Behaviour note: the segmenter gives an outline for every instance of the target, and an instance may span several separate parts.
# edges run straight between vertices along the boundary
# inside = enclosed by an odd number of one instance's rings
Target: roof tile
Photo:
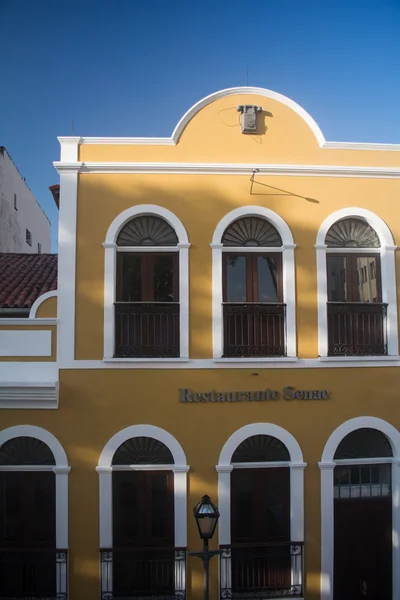
[[[43,293],[57,289],[57,268],[58,256],[55,254],[26,254],[0,253],[0,308],[30,308],[36,299]]]

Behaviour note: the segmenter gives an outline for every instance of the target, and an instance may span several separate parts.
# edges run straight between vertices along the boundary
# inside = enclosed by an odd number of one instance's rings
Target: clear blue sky
[[[169,136],[182,114],[199,99],[219,89],[246,84],[246,66],[249,70],[249,85],[268,88],[287,95],[305,108],[319,124],[328,141],[400,142],[400,0],[185,0],[0,0],[0,145],[5,145],[52,223],[53,248],[56,252],[57,212],[47,186],[58,182],[58,176],[51,163],[59,158],[58,135],[71,135],[73,119],[76,135],[99,136]]]

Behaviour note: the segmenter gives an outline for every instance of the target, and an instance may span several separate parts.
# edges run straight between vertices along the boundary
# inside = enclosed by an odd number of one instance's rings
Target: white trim
[[[251,175],[257,170],[257,176],[267,175],[272,176],[289,176],[357,178],[392,179],[400,179],[400,168],[394,167],[366,166],[289,164],[217,163],[161,162],[88,162],[65,163],[60,161],[54,161],[53,165],[59,173],[81,173],[85,174],[120,173],[127,174],[131,173],[142,174],[179,174],[210,175]]]
[[[162,369],[179,369],[207,370],[220,369],[254,369],[316,369],[347,368],[400,367],[400,356],[387,356],[385,357],[363,357],[355,360],[341,361],[328,357],[325,361],[319,358],[290,360],[279,359],[266,360],[260,359],[247,362],[236,359],[219,360],[211,359],[186,359],[164,360],[150,359],[146,360],[122,359],[82,360],[74,360],[64,364],[62,369]],[[3,365],[24,365],[29,363],[18,363],[4,362]],[[0,373],[2,367],[0,362]]]
[[[29,319],[36,319],[36,314],[39,307],[43,302],[50,298],[57,297],[57,290],[52,290],[54,291],[50,291],[46,292],[38,297],[35,301],[31,307],[29,315]]]
[[[170,224],[178,238],[177,249],[179,253],[179,293],[180,315],[180,358],[187,359],[189,354],[189,245],[190,247],[186,230],[179,218],[166,208],[160,206],[148,204],[143,204],[128,208],[117,216],[111,224],[107,232],[104,244],[105,252],[104,297],[104,358],[108,360],[114,357],[115,332],[114,327],[114,310],[117,248],[116,241],[119,232],[126,222],[140,215],[155,215],[160,217]],[[160,247],[153,247],[152,251],[156,252],[160,251]],[[143,251],[142,246],[134,251]],[[144,250],[149,251],[148,247]]]
[[[270,209],[259,206],[244,206],[231,211],[222,218],[216,227],[211,243],[212,253],[212,315],[213,359],[222,359],[223,351],[222,278],[222,254],[230,248],[222,246],[222,236],[229,225],[238,219],[248,216],[257,216],[265,219],[275,226],[281,237],[283,244],[281,248],[258,248],[259,251],[268,252],[282,252],[282,275],[283,301],[286,305],[286,335],[287,357],[292,359],[296,357],[297,350],[296,331],[296,297],[294,251],[295,246],[292,234],[288,225],[279,215]]]
[[[56,409],[58,406],[59,387],[58,382],[18,382],[0,381],[0,409]]]
[[[0,447],[6,442],[14,438],[26,436],[35,438],[45,443],[50,449],[54,457],[56,464],[52,469],[55,474],[56,498],[56,547],[59,549],[68,549],[68,475],[70,468],[68,464],[67,456],[62,446],[55,436],[46,430],[40,427],[29,425],[18,425],[0,431]]]
[[[175,547],[187,547],[187,475],[188,467],[185,454],[179,442],[169,433],[163,429],[152,425],[132,425],[118,432],[107,442],[100,456],[97,469],[99,475],[100,495],[100,548],[111,548],[113,543],[112,520],[112,473],[113,469],[112,460],[117,449],[126,441],[132,438],[142,436],[154,438],[165,444],[170,450],[175,464],[164,466],[174,472]],[[154,470],[152,465],[143,465],[148,470]],[[138,467],[134,464],[133,468]]]
[[[58,324],[57,347],[57,359],[60,369],[66,363],[74,360],[75,352],[75,299],[76,277],[76,240],[77,218],[77,200],[78,172],[63,172],[60,176],[60,194],[58,244],[58,301],[57,308]],[[81,138],[74,138],[76,143]],[[63,144],[60,149],[63,153]]]
[[[318,232],[315,247],[316,251],[317,275],[318,321],[318,345],[319,355],[323,360],[328,354],[327,296],[326,254],[331,251],[325,244],[326,235],[330,227],[337,221],[351,217],[359,217],[365,220],[376,232],[379,238],[381,247],[375,249],[375,253],[379,253],[381,260],[381,276],[382,302],[388,303],[387,316],[387,335],[388,357],[397,357],[399,353],[398,338],[398,325],[396,287],[394,283],[396,279],[395,258],[395,248],[393,237],[387,224],[378,216],[369,210],[358,207],[348,207],[336,211],[328,216],[322,223]],[[357,252],[365,252],[361,247]]]
[[[46,325],[46,326],[51,325],[57,325],[57,318],[32,318],[10,318],[0,319],[0,328],[3,326],[15,326],[24,328],[26,326],[36,326],[40,327]]]
[[[224,445],[221,451],[216,469],[218,473],[218,501],[220,514],[219,527],[219,545],[227,545],[231,544],[230,507],[230,473],[233,468],[237,468],[231,461],[233,453],[240,444],[249,437],[256,435],[269,435],[277,438],[285,445],[288,450],[291,459],[285,464],[290,470],[290,491],[291,513],[290,519],[291,531],[291,540],[299,542],[304,541],[304,469],[306,465],[303,461],[303,455],[297,440],[286,430],[272,423],[252,423],[241,428],[233,433]],[[265,468],[276,467],[275,463],[264,463]]]
[[[0,357],[51,357],[52,353],[52,331],[41,329],[19,329],[0,329]]]
[[[399,544],[400,528],[400,506],[399,502],[400,494],[399,460],[400,456],[400,434],[398,430],[386,421],[375,417],[365,416],[351,419],[340,425],[330,436],[325,446],[319,466],[321,470],[321,600],[333,600],[334,562],[334,470],[336,463],[334,456],[336,449],[345,436],[354,431],[361,428],[372,428],[382,432],[388,439],[392,447],[394,460],[390,458],[384,462],[392,462],[392,496],[393,510],[392,514],[393,566],[393,600],[397,600],[400,596],[400,548]],[[382,459],[370,459],[369,464],[382,464]],[[354,464],[350,461],[340,460],[337,464]]]
[[[268,89],[255,87],[236,87],[221,90],[207,96],[195,104],[185,113],[176,126],[171,136],[162,138],[154,137],[155,138],[119,137],[107,137],[57,138],[65,143],[70,139],[80,139],[79,144],[110,144],[121,145],[125,144],[168,145],[175,145],[179,140],[181,134],[188,123],[200,110],[212,102],[219,99],[233,95],[246,94],[258,95],[281,102],[293,110],[306,122],[313,132],[320,146],[320,147],[334,149],[353,149],[393,151],[400,151],[400,144],[353,143],[351,142],[327,142],[322,132],[317,124],[311,116],[299,105],[288,97]]]
[[[60,153],[61,161],[67,161],[72,162],[78,160],[79,150],[79,146],[82,142],[82,138],[77,136],[61,136],[57,138],[60,144]]]

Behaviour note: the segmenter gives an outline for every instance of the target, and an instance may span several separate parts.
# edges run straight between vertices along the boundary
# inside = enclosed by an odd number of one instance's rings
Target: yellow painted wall
[[[179,440],[190,464],[188,509],[189,549],[194,551],[201,546],[190,509],[205,492],[217,501],[217,475],[215,469],[222,446],[233,432],[248,423],[271,422],[286,428],[299,442],[308,465],[305,471],[306,600],[319,600],[320,582],[320,475],[318,465],[325,443],[336,427],[350,418],[367,415],[381,417],[400,429],[398,369],[388,368],[244,369],[178,370],[110,369],[106,370],[61,370],[59,407],[57,411],[11,410],[2,412],[3,428],[27,422],[52,432],[65,448],[71,465],[69,502],[70,528],[70,600],[96,600],[99,596],[99,553],[98,476],[95,470],[102,448],[115,433],[130,425],[149,423],[163,428]],[[219,219],[235,208],[254,204],[274,210],[289,224],[295,242],[298,355],[301,359],[317,357],[317,281],[314,243],[321,223],[334,211],[353,206],[369,209],[379,215],[390,227],[396,244],[400,241],[399,180],[321,177],[258,176],[250,194],[250,175],[80,174],[78,179],[75,359],[99,359],[103,358],[104,240],[109,225],[123,210],[138,204],[157,204],[170,210],[182,220],[190,240],[190,357],[196,359],[212,357],[211,304],[211,240]],[[241,95],[218,100],[201,110],[186,127],[177,146],[81,145],[80,161],[129,161],[216,162],[375,166],[400,167],[400,152],[321,150],[309,126],[287,106],[263,97]],[[287,384],[302,389],[331,389],[331,397],[328,401],[203,404],[179,404],[178,387],[188,387],[197,391],[282,389]],[[271,116],[265,115],[258,136],[241,135],[237,104],[260,104]],[[189,599],[202,597],[201,562],[190,558]],[[40,307],[37,317],[56,316],[56,300],[51,298]],[[215,558],[212,567],[214,599],[217,591],[217,562]],[[400,261],[396,258],[397,283],[400,279]]]
[[[144,162],[148,161],[161,162],[215,162],[297,164],[380,166],[400,166],[400,153],[388,151],[376,151],[321,149],[312,131],[304,120],[288,106],[277,101],[257,95],[246,95],[241,94],[217,100],[200,110],[188,124],[176,146],[130,145],[97,145],[85,144],[80,146],[79,160],[89,162],[117,161],[126,162],[132,161]],[[244,104],[261,105],[263,109],[258,135],[242,135],[240,131],[239,116],[236,107]]]
[[[297,246],[295,250],[297,296],[298,356],[304,358],[317,357],[317,302],[316,255],[314,247],[319,226],[332,212],[345,207],[356,206],[368,209],[376,213],[390,226],[396,244],[400,239],[400,219],[396,219],[400,189],[400,180],[306,177],[256,177],[263,185],[255,184],[250,195],[250,176],[204,175],[176,175],[88,174],[79,177],[77,249],[76,332],[76,359],[101,359],[103,355],[104,250],[102,246],[108,228],[114,218],[129,206],[146,203],[153,203],[169,209],[181,219],[188,233],[190,244],[190,358],[208,358],[212,356],[211,339],[211,277],[212,255],[210,245],[215,228],[222,217],[235,208],[254,204],[272,209],[288,223]],[[298,196],[281,195],[265,185],[271,185]],[[400,263],[397,258],[397,271],[400,276]]]
[[[36,314],[36,318],[57,318],[57,297],[52,297],[43,301],[38,308]]]
[[[155,373],[151,370],[65,370],[60,372],[60,401],[58,411],[10,410],[2,412],[2,428],[26,422],[43,427],[55,435],[65,449],[71,466],[69,500],[70,536],[70,600],[96,600],[99,588],[99,554],[98,476],[95,468],[104,445],[116,432],[130,425],[149,423],[163,428],[176,437],[186,454],[189,466],[188,527],[188,544],[190,552],[199,549],[200,543],[191,510],[202,495],[207,492],[217,502],[217,474],[215,469],[222,447],[232,433],[248,423],[271,422],[284,427],[298,440],[308,465],[305,471],[306,600],[319,600],[320,538],[320,475],[318,465],[325,443],[336,427],[346,420],[357,416],[368,415],[381,417],[400,429],[400,415],[398,409],[398,370],[394,368],[354,369],[339,368],[297,370],[166,370]],[[187,387],[197,391],[216,390],[243,390],[281,389],[287,384],[301,389],[328,388],[332,397],[325,401],[280,401],[262,403],[184,404],[179,402],[178,387]],[[191,558],[189,576],[189,598],[201,598],[201,562]],[[213,561],[213,597],[216,598],[217,582],[216,559]],[[213,546],[218,542],[215,535]]]
[[[396,218],[400,188],[400,180],[359,178],[327,177],[258,176],[250,194],[250,174],[244,176],[228,175],[136,174],[83,174],[79,176],[78,199],[76,316],[76,359],[101,359],[103,355],[103,318],[104,250],[102,246],[108,227],[116,216],[131,206],[144,203],[157,204],[170,210],[180,218],[187,230],[190,243],[190,358],[211,358],[211,254],[210,243],[216,226],[222,217],[235,208],[253,204],[272,209],[285,219],[291,229],[297,246],[295,251],[297,296],[298,356],[302,358],[317,357],[317,309],[315,257],[314,245],[319,227],[325,218],[338,209],[353,206],[369,209],[377,214],[390,226],[396,242],[400,240],[400,219]],[[84,161],[195,162],[212,163],[349,165],[358,166],[400,166],[400,153],[387,151],[337,150],[320,148],[314,134],[306,122],[286,104],[260,96],[242,94],[216,100],[198,112],[186,126],[176,146],[132,145],[81,145],[79,158]],[[240,104],[260,104],[264,110],[257,135],[243,135],[240,130],[238,113],[235,107]]]

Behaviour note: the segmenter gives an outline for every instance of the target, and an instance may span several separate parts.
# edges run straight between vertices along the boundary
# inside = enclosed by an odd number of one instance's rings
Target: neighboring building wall
[[[50,223],[28,186],[22,177],[13,161],[5,148],[0,145],[0,252],[38,253],[40,243],[40,252],[49,253],[51,248],[50,233]],[[31,245],[26,242],[26,229],[31,233]]]

